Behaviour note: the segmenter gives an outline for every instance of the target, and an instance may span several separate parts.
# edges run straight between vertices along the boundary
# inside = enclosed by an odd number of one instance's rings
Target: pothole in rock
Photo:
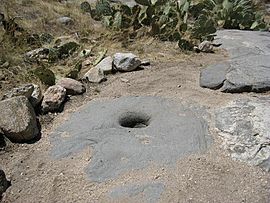
[[[79,153],[85,148],[91,146],[92,150],[92,155],[91,160],[85,170],[88,176],[92,181],[101,182],[116,178],[121,175],[134,170],[146,168],[151,164],[158,164],[160,167],[174,165],[180,159],[188,154],[197,153],[203,153],[208,147],[212,141],[211,137],[208,132],[208,125],[204,118],[207,114],[204,110],[197,106],[185,106],[163,98],[147,96],[139,97],[124,97],[108,100],[98,100],[90,102],[76,112],[71,114],[70,118],[60,125],[50,137],[53,145],[52,154],[56,158],[61,158],[71,156],[72,154]],[[62,134],[67,134],[71,136],[63,138]]]
[[[127,128],[143,128],[147,127],[150,123],[150,116],[149,116],[146,114],[139,112],[126,112],[120,116],[119,121],[120,126]]]

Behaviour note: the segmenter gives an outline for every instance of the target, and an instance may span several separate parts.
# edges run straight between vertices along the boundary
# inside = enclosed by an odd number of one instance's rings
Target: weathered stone
[[[211,66],[201,71],[200,84],[203,87],[214,89],[219,89],[223,92],[235,93],[248,92],[262,92],[270,90],[270,33],[264,32],[257,32],[224,30],[226,31],[218,31],[218,39],[217,43],[222,43],[223,47],[228,50],[231,59],[224,63],[229,65],[222,64]]]
[[[66,92],[68,95],[72,95],[83,94],[86,90],[85,86],[80,82],[70,78],[63,78],[58,81],[57,85],[61,86],[66,89]]]
[[[112,57],[108,56],[109,57],[104,58],[101,62],[96,65],[95,68],[96,68],[105,74],[105,75],[108,74],[112,73],[113,67],[113,61]]]
[[[1,101],[0,104],[1,119],[0,120],[0,127],[6,137],[8,137],[11,141],[18,142],[25,142],[33,139],[37,136],[39,132],[37,124],[36,117],[34,110],[32,106],[27,98],[23,96],[18,96],[20,97],[15,97]]]
[[[126,72],[132,71],[136,69],[140,66],[141,62],[141,60],[135,55],[131,53],[116,53],[113,57],[113,64],[116,70]]]
[[[218,89],[222,86],[224,81],[225,81],[226,73],[229,68],[229,64],[224,63],[222,64],[213,65],[201,70],[200,77],[200,86],[202,87],[206,87],[212,89]]]
[[[223,108],[216,111],[216,126],[219,131],[219,135],[221,136],[224,141],[224,146],[229,152],[234,159],[246,162],[251,165],[258,165],[264,168],[269,171],[270,169],[270,135],[269,131],[270,125],[270,108],[269,110],[270,97],[253,100],[240,100],[231,102],[229,105]]]
[[[74,20],[72,18],[65,16],[61,17],[60,16],[57,20],[57,22],[62,24],[65,25],[70,25],[74,24]]]
[[[0,198],[1,198],[3,193],[6,191],[9,186],[9,183],[7,179],[6,180],[6,176],[3,170],[0,168]]]
[[[69,56],[73,53],[78,49],[79,45],[75,40],[69,39],[71,40],[62,41],[57,45],[53,48],[56,50],[59,59],[65,58]]]
[[[50,50],[47,48],[39,48],[34,50],[33,50],[26,53],[24,57],[27,62],[34,62],[38,60],[43,60],[43,59],[47,60],[48,58],[48,54],[49,56]]]
[[[106,77],[105,77],[103,72],[95,67],[93,68],[92,68],[84,75],[82,79],[92,83],[100,83],[106,80]]]
[[[34,85],[34,90],[31,95],[29,99],[30,102],[34,108],[38,106],[41,103],[43,96],[41,88],[37,85],[34,84],[33,87]]]
[[[42,110],[44,113],[48,112],[52,112],[59,111],[61,106],[63,103],[65,99],[66,95],[66,89],[58,85],[54,85],[54,86],[49,87],[45,93],[44,92],[44,97],[42,103]]]
[[[32,84],[24,84],[18,87],[14,88],[5,94],[4,93],[3,99],[11,98],[13,97],[20,96],[24,96],[28,98],[29,99],[34,90],[34,85]]]

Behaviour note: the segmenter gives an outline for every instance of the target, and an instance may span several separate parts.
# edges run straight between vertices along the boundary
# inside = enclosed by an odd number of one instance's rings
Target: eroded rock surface
[[[218,32],[217,43],[222,43],[222,47],[228,50],[230,59],[227,62],[215,65],[212,65],[201,71],[200,82],[201,87],[204,87],[212,89],[219,89],[224,92],[234,93],[247,92],[264,92],[270,90],[270,32],[253,32],[249,31],[227,30]]]
[[[231,102],[229,105],[221,109],[217,110],[216,115],[216,128],[220,131],[220,135],[224,141],[224,145],[234,159],[243,161],[248,163],[248,164],[260,166],[264,168],[268,171],[270,170],[270,131],[269,133],[270,125],[270,97],[266,97],[268,98],[263,98],[251,100],[240,100]]]
[[[65,122],[58,128],[52,136],[53,150],[52,155],[57,158],[64,157],[80,151],[87,146],[93,147],[93,156],[91,159],[90,165],[86,168],[86,172],[93,181],[101,182],[118,176],[133,169],[140,169],[146,167],[152,163],[163,165],[175,164],[178,159],[188,154],[195,152],[201,152],[205,151],[211,142],[211,138],[208,134],[207,125],[204,119],[193,112],[197,112],[196,108],[191,108],[180,105],[168,100],[157,97],[121,97],[121,98],[105,101],[92,101],[78,111],[71,115],[70,119]]]

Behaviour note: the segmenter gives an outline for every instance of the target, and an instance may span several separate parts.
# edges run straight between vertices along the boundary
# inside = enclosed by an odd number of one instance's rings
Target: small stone
[[[3,193],[6,191],[10,184],[9,183],[6,178],[6,176],[3,170],[0,168],[0,198],[1,198]]]
[[[40,85],[35,85],[34,83],[33,87],[34,85],[34,90],[31,95],[29,99],[30,102],[34,108],[38,106],[41,102],[43,97],[41,89],[39,86]]]
[[[83,68],[92,64],[92,61],[90,59],[86,59],[86,60],[82,62],[82,66]]]
[[[112,57],[109,56],[105,58],[99,63],[95,66],[98,70],[102,71],[105,75],[112,73],[113,67],[113,61]]]
[[[140,66],[141,62],[141,60],[135,55],[131,53],[116,53],[113,57],[113,64],[117,71],[127,72],[132,71],[136,69]]]
[[[58,17],[57,22],[62,24],[65,25],[70,25],[74,24],[74,20],[72,18],[65,16],[59,18]]]
[[[83,80],[85,80],[92,83],[100,83],[104,81],[106,81],[106,76],[105,78],[104,73],[95,67],[93,68],[92,68],[83,76]]]
[[[66,93],[69,95],[72,95],[83,94],[86,90],[85,86],[80,82],[70,78],[63,78],[59,80],[57,84],[58,85],[66,89]]]
[[[66,95],[66,89],[58,85],[54,85],[54,86],[49,87],[45,93],[44,92],[44,97],[42,103],[42,110],[44,113],[51,112],[59,111],[61,106],[63,103],[65,99]]]
[[[4,100],[0,102],[0,113],[1,111],[0,127],[6,137],[10,139],[11,141],[16,142],[25,142],[33,139],[38,135],[39,131],[36,120],[36,116],[34,110],[32,106],[27,98],[23,96],[18,96],[20,97],[13,97],[9,99]]]
[[[129,80],[124,78],[120,78],[121,82],[128,83],[129,81]]]
[[[90,56],[91,52],[91,50],[89,49],[85,49],[81,51],[79,55],[81,57],[86,57]]]
[[[143,60],[140,65],[143,66],[150,66],[151,64],[149,60]]]
[[[3,99],[6,99],[18,96],[24,96],[28,98],[30,98],[32,93],[33,93],[34,89],[34,85],[32,84],[24,84],[18,87],[14,88],[10,91],[5,94],[4,93]]]

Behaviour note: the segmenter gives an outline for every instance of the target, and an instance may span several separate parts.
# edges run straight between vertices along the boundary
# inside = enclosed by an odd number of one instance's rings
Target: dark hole
[[[143,128],[148,126],[150,122],[150,117],[143,113],[131,112],[127,112],[120,116],[119,121],[120,126],[128,128]]]

